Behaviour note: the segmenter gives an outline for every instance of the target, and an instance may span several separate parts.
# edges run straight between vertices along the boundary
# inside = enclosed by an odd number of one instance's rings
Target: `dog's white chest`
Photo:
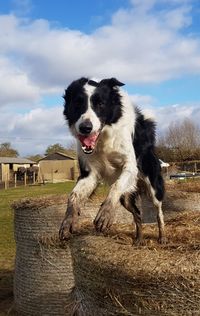
[[[90,166],[95,169],[95,171],[99,174],[101,178],[110,184],[112,184],[120,175],[122,171],[123,166],[126,160],[126,157],[123,152],[119,140],[119,138],[113,137],[105,137],[108,135],[102,135],[104,136],[98,143],[98,145],[94,154],[90,157],[89,162],[90,160]]]
[[[109,184],[111,184],[116,181],[116,180],[120,175],[121,174],[124,163],[124,157],[117,152],[111,152],[107,153],[95,154],[93,157],[91,166],[92,166],[101,178],[101,179],[105,181]]]

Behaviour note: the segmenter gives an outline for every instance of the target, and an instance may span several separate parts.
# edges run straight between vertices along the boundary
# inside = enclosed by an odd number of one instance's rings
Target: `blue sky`
[[[191,118],[195,123],[200,124],[200,4],[199,0],[95,0],[58,0],[54,1],[40,0],[0,0],[0,142],[9,141],[23,155],[43,153],[48,145],[57,142],[69,147],[73,142],[62,115],[62,94],[67,85],[73,80],[83,76],[102,78],[115,76],[126,84],[125,88],[134,102],[140,105],[142,109],[151,113],[158,120],[158,133],[164,133],[172,121],[179,121],[187,117]]]
[[[94,28],[98,27],[104,24],[109,22],[113,12],[117,10],[121,7],[125,7],[126,8],[130,7],[130,2],[127,0],[96,0],[98,1],[86,0],[82,1],[78,0],[54,0],[50,1],[46,0],[42,1],[41,0],[27,1],[18,1],[8,0],[4,1],[2,0],[1,8],[1,12],[6,14],[12,12],[13,12],[19,16],[27,16],[33,19],[46,19],[50,21],[59,27],[64,27],[72,29],[78,29],[88,33],[92,32]]]

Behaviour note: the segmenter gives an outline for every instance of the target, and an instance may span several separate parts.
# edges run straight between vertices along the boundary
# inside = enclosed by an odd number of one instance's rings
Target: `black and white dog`
[[[138,179],[142,179],[148,189],[150,195],[157,210],[157,216],[159,231],[159,242],[163,243],[165,239],[164,232],[164,224],[162,208],[162,202],[164,194],[164,187],[160,164],[155,152],[155,123],[150,119],[145,118],[138,108],[134,107],[129,97],[120,87],[125,85],[114,78],[108,79],[104,79],[98,82],[86,78],[82,78],[71,83],[65,92],[64,97],[64,115],[68,123],[70,130],[77,140],[78,152],[78,157],[80,169],[80,176],[75,187],[69,197],[66,214],[61,226],[59,234],[61,240],[68,238],[70,234],[76,231],[80,212],[80,207],[90,196],[102,180],[106,181],[110,186],[109,194],[101,206],[94,222],[97,231],[104,231],[112,225],[117,207],[120,202],[127,210],[133,214],[136,225],[136,243],[142,243],[141,213],[136,203],[138,188]]]

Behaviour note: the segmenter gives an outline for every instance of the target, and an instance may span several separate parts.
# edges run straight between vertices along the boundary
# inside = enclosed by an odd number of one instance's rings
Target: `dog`
[[[164,222],[162,207],[162,202],[164,195],[164,185],[159,160],[155,152],[155,122],[151,119],[145,117],[138,107],[134,107],[128,94],[121,87],[125,85],[115,78],[104,79],[98,82],[84,77],[71,83],[65,91],[64,96],[64,115],[72,135],[77,139],[77,151],[80,170],[80,176],[75,186],[68,199],[68,203],[65,217],[61,225],[59,233],[60,240],[68,239],[72,233],[76,232],[78,225],[78,217],[80,214],[80,206],[89,198],[100,182],[105,181],[110,185],[110,190],[105,200],[102,204],[94,221],[95,226],[97,231],[103,232],[110,228],[113,223],[117,206],[121,203],[127,210],[133,214],[136,226],[136,244],[142,244],[142,235],[141,212],[136,203],[139,195],[138,184],[138,180],[142,181],[146,186],[157,211],[157,219],[159,231],[159,243],[165,243]]]

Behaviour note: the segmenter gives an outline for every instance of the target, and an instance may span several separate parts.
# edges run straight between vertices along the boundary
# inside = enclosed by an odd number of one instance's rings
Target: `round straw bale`
[[[86,235],[79,236],[71,240],[71,246],[74,268],[74,274],[76,286],[76,294],[78,303],[77,310],[81,310],[81,315],[89,316],[118,315],[199,315],[200,305],[200,233],[198,227],[200,220],[198,213],[184,213],[183,215],[168,222],[166,226],[167,233],[171,238],[170,243],[165,246],[158,245],[155,239],[154,225],[149,225],[145,226],[145,236],[149,238],[149,234],[153,238],[142,247],[133,246],[130,238],[123,238],[131,234],[130,226],[126,225],[118,225],[118,233],[114,232],[105,238],[101,235],[98,236],[91,233]]]
[[[153,315],[161,315],[167,313],[171,315],[179,315],[181,310],[186,312],[190,310],[195,313],[199,307],[200,290],[199,277],[200,266],[199,249],[199,232],[198,227],[199,221],[198,212],[193,215],[186,213],[181,217],[172,220],[166,225],[167,233],[170,238],[170,244],[162,247],[155,242],[157,235],[155,225],[144,225],[144,234],[146,238],[146,245],[140,249],[132,246],[133,229],[132,224],[132,215],[120,207],[117,211],[116,223],[109,236],[96,235],[93,226],[88,225],[96,215],[99,205],[91,202],[84,207],[80,217],[82,228],[78,236],[71,238],[70,242],[60,243],[58,239],[58,231],[66,209],[66,196],[62,197],[49,196],[44,198],[26,199],[14,204],[15,218],[16,262],[14,284],[14,294],[16,308],[20,315],[60,316],[65,315],[87,316],[100,315],[133,315],[149,313]],[[187,193],[168,192],[164,204],[166,212],[189,209],[198,209],[199,196]],[[149,199],[142,201],[146,214],[151,210]],[[152,221],[151,217],[147,217],[146,222]],[[152,208],[152,214],[157,213]]]
[[[168,190],[165,195],[163,203],[163,210],[167,218],[171,212],[179,212],[191,210],[194,211],[200,211],[200,194],[195,192],[188,192],[173,190]],[[143,222],[146,223],[152,223],[156,222],[156,210],[154,206],[153,207],[152,199],[146,195],[143,194],[141,199],[140,206],[141,209],[143,213]]]
[[[66,310],[71,298],[71,293],[74,286],[74,280],[70,246],[60,244],[57,237],[60,224],[63,218],[66,206],[66,198],[45,198],[24,200],[14,205],[15,215],[14,221],[15,225],[16,253],[16,259],[14,283],[14,294],[16,309],[20,315],[39,315],[43,316],[48,315],[66,315],[70,309]]]
[[[163,207],[164,211],[186,211],[190,210],[195,211],[200,211],[200,194],[195,192],[189,192],[172,190],[168,190],[166,193],[166,195],[163,203]]]

